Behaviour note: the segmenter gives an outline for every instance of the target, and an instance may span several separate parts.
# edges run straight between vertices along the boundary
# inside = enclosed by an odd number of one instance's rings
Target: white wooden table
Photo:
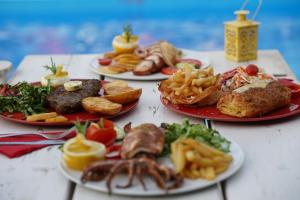
[[[228,200],[245,200],[249,199],[264,200],[268,199],[277,200],[285,199],[294,200],[300,199],[300,116],[264,123],[243,123],[245,124],[213,122],[213,127],[225,136],[238,142],[245,152],[246,158],[243,168],[234,176],[226,181],[226,192]],[[98,192],[92,191],[76,185],[70,182],[60,174],[57,167],[61,154],[57,147],[48,147],[15,159],[9,159],[4,156],[0,155],[0,200],[55,200],[73,199],[78,200],[87,199],[91,200],[106,199],[138,199],[129,197],[111,196]],[[69,65],[68,70],[72,78],[99,78],[97,75],[88,70],[89,61],[97,55],[30,55],[25,57],[17,69],[16,73],[11,82],[15,83],[19,81],[37,81],[45,72],[41,65],[50,64],[50,56],[52,56],[56,63]],[[160,102],[157,87],[157,82],[140,82],[132,81],[130,85],[142,87],[143,91],[138,107],[127,115],[116,119],[116,123],[122,125],[130,121],[135,125],[145,122],[160,124],[162,122],[181,122],[184,117],[165,108]],[[254,63],[266,69],[267,72],[275,74],[286,74],[290,77],[295,77],[279,52],[275,50],[259,51],[258,60]],[[199,199],[203,200],[214,199],[221,199],[218,189],[215,185],[206,189],[183,195],[168,197],[159,199]],[[232,62],[226,61],[222,51],[215,52],[202,52],[203,56],[209,56],[216,72],[224,72],[239,64]],[[36,130],[38,128],[8,122],[0,119],[0,133],[11,132],[26,132]],[[194,122],[203,122],[198,119],[190,119]],[[57,130],[62,128],[50,128]]]

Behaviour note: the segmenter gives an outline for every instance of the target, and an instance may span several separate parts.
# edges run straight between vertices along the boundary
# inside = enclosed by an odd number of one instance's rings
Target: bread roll
[[[219,99],[217,106],[220,111],[221,112],[228,115],[238,117],[255,117],[260,116],[284,106],[289,105],[291,98],[291,91],[286,87],[282,85],[278,82],[273,80],[262,80],[260,81],[246,85],[226,94]]]

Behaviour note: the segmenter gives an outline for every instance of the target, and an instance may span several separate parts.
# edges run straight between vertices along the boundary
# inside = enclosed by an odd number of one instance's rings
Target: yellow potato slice
[[[104,96],[107,99],[113,102],[121,104],[127,104],[135,101],[140,98],[140,97],[142,93],[142,89],[141,88],[137,89],[133,89],[129,87],[122,87],[124,88],[119,87],[115,87],[115,90],[110,90],[109,94]],[[120,92],[117,92],[118,91]]]
[[[60,115],[52,118],[50,118],[45,120],[45,122],[53,123],[64,122],[68,121],[69,120],[65,117]]]
[[[28,116],[27,116],[26,120],[31,122],[40,121],[47,120],[45,119],[56,117],[58,114],[55,112],[49,112],[51,113],[46,113],[36,114]]]
[[[120,112],[122,108],[122,105],[117,103],[112,102],[102,97],[88,97],[82,100],[82,105],[86,111],[90,112],[91,113],[98,113],[108,115],[112,115],[116,114]]]

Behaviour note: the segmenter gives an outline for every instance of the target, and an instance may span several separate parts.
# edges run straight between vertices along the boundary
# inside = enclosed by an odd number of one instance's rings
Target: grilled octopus
[[[182,176],[176,174],[174,170],[163,165],[155,161],[155,156],[159,155],[162,152],[164,144],[164,134],[161,129],[152,124],[143,124],[134,128],[130,129],[123,141],[121,151],[121,160],[112,160],[98,161],[91,164],[85,169],[81,178],[82,182],[93,181],[99,181],[107,178],[107,187],[110,194],[112,190],[111,183],[116,174],[124,173],[128,173],[128,182],[124,185],[117,185],[116,188],[127,188],[131,186],[134,179],[136,177],[146,191],[147,189],[143,179],[146,174],[153,177],[158,187],[167,191],[181,186],[183,182]]]

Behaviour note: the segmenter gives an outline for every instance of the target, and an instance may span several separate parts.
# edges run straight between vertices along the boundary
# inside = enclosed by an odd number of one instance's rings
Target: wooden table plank
[[[288,119],[265,123],[237,124],[229,124],[218,122],[214,122],[214,127],[224,135],[241,145],[246,155],[246,159],[243,167],[237,175],[228,180],[226,189],[228,198],[229,200],[248,199],[264,200],[265,199],[279,200],[284,199],[294,200],[299,199],[300,183],[300,177],[299,173],[300,165],[300,161],[299,146],[300,142],[299,127],[300,117],[293,117]]]
[[[47,200],[65,200],[69,194],[69,190],[70,182],[61,175],[57,167],[59,158],[61,157],[61,153],[57,146],[51,146],[53,147],[48,147],[23,156],[18,158],[10,159],[2,155],[0,157],[0,200],[8,200],[12,199],[17,200],[38,200],[42,199]],[[46,64],[50,64],[50,56],[39,56],[36,55],[32,56],[26,56],[17,69],[14,78],[10,81],[14,83],[22,80],[29,81],[39,81],[42,75],[48,73],[41,67]],[[37,131],[38,127],[29,126],[17,124],[0,119],[1,133],[14,132],[24,132]],[[70,60],[71,57],[67,55],[53,55],[52,57],[57,64],[67,64]],[[44,130],[58,130],[63,128],[44,128]]]

